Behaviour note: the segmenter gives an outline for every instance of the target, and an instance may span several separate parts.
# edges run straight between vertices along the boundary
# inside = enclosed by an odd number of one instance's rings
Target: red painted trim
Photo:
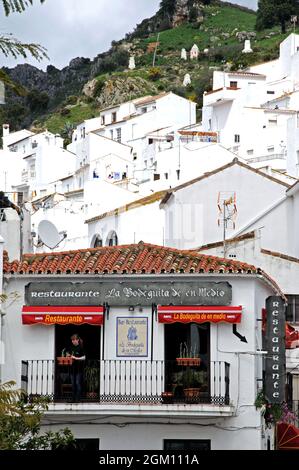
[[[22,311],[24,313],[77,313],[92,313],[96,314],[99,313],[103,313],[103,306],[23,306]]]

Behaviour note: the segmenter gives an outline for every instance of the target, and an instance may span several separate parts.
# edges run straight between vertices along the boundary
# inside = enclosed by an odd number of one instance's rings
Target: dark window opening
[[[236,81],[230,81],[230,88],[237,88],[238,82]]]
[[[163,444],[163,450],[169,451],[194,450],[198,451],[207,450],[211,450],[211,441],[209,440],[199,440],[177,439],[176,440],[170,439],[164,439]]]
[[[99,439],[93,438],[78,438],[74,440],[74,443],[63,449],[65,450],[86,451],[98,451],[99,449]]]
[[[93,248],[102,247],[103,245],[103,241],[101,237],[99,236],[101,235],[96,235],[96,237],[94,239],[92,246]]]
[[[115,231],[112,231],[108,236],[106,241],[106,245],[109,246],[117,246],[118,244],[118,237]]]
[[[293,323],[299,323],[299,295],[287,295],[288,300],[288,304],[286,310],[286,320]]]
[[[165,353],[166,371],[165,382],[167,391],[172,391],[176,399],[186,396],[186,390],[191,389],[195,389],[199,390],[203,398],[209,395],[210,382],[209,378],[210,370],[210,359],[209,355],[210,345],[210,323],[201,324],[193,323],[183,324],[179,323],[175,323],[170,325],[165,325]],[[181,362],[179,358],[186,358],[193,359],[194,363],[188,365]]]

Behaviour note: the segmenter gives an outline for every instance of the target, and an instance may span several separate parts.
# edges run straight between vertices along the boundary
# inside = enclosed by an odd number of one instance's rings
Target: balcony
[[[263,156],[252,158],[246,159],[248,163],[256,163],[268,161],[273,160],[286,160],[286,155],[281,153],[275,153],[271,154],[268,154]]]
[[[108,407],[110,411],[118,407],[128,411],[130,405],[135,411],[137,404],[139,412],[141,404],[145,410],[149,405],[148,411],[153,412],[153,405],[157,406],[160,412],[164,409],[170,411],[169,406],[178,411],[178,405],[183,405],[186,413],[186,405],[190,405],[189,409],[195,407],[198,411],[209,410],[208,415],[231,415],[233,410],[230,404],[230,365],[225,362],[211,362],[209,370],[204,370],[199,366],[179,365],[176,361],[112,360],[87,360],[84,368],[82,394],[78,404],[84,407],[88,403],[93,404],[93,408],[98,412]],[[73,406],[71,378],[72,365],[58,365],[57,361],[51,360],[28,360],[22,362],[22,388],[31,400],[35,396],[49,397],[54,407],[63,409],[67,406]]]
[[[237,96],[237,92],[240,88],[230,87],[224,87],[204,94],[203,103],[204,106],[216,106],[233,101]]]
[[[26,170],[22,170],[21,177],[21,182],[23,183],[27,183],[29,178],[29,172]]]

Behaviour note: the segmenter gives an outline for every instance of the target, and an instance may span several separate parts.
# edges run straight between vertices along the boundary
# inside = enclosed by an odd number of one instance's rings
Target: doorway
[[[55,325],[55,357],[62,355],[62,351],[71,347],[71,336],[74,334],[78,334],[83,342],[83,347],[86,356],[86,360],[100,360],[101,331],[101,327],[93,325],[86,324],[78,325]]]
[[[55,325],[55,399],[64,401],[72,398],[73,394],[72,379],[74,372],[74,365],[62,364],[58,364],[57,357],[64,356],[70,349],[72,345],[71,336],[75,334],[79,335],[83,342],[83,349],[86,358],[82,365],[82,378],[80,379],[82,392],[81,397],[85,400],[89,395],[89,399],[98,397],[99,391],[100,365],[101,337],[101,327],[87,324],[77,325],[69,325]]]
[[[195,323],[175,323],[165,326],[165,379],[166,391],[171,392],[176,399],[194,403],[209,400],[210,392],[210,323],[205,323],[201,324]]]

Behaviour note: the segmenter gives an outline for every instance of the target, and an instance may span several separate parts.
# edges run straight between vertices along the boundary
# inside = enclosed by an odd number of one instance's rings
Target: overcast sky
[[[141,22],[145,18],[152,16],[157,10],[160,0],[46,0],[45,4],[39,5],[38,0],[34,0],[34,5],[22,14],[14,13],[7,18],[1,11],[1,33],[11,33],[23,42],[36,42],[47,48],[50,61],[45,60],[40,63],[33,59],[23,60],[7,59],[1,55],[1,65],[12,67],[18,63],[28,62],[44,70],[49,63],[59,68],[66,66],[70,60],[76,57],[85,57],[94,58],[97,54],[106,50],[110,47],[111,41],[123,38],[126,33],[132,31],[137,23]],[[239,3],[249,7],[255,7],[257,0],[231,0],[232,3]]]

